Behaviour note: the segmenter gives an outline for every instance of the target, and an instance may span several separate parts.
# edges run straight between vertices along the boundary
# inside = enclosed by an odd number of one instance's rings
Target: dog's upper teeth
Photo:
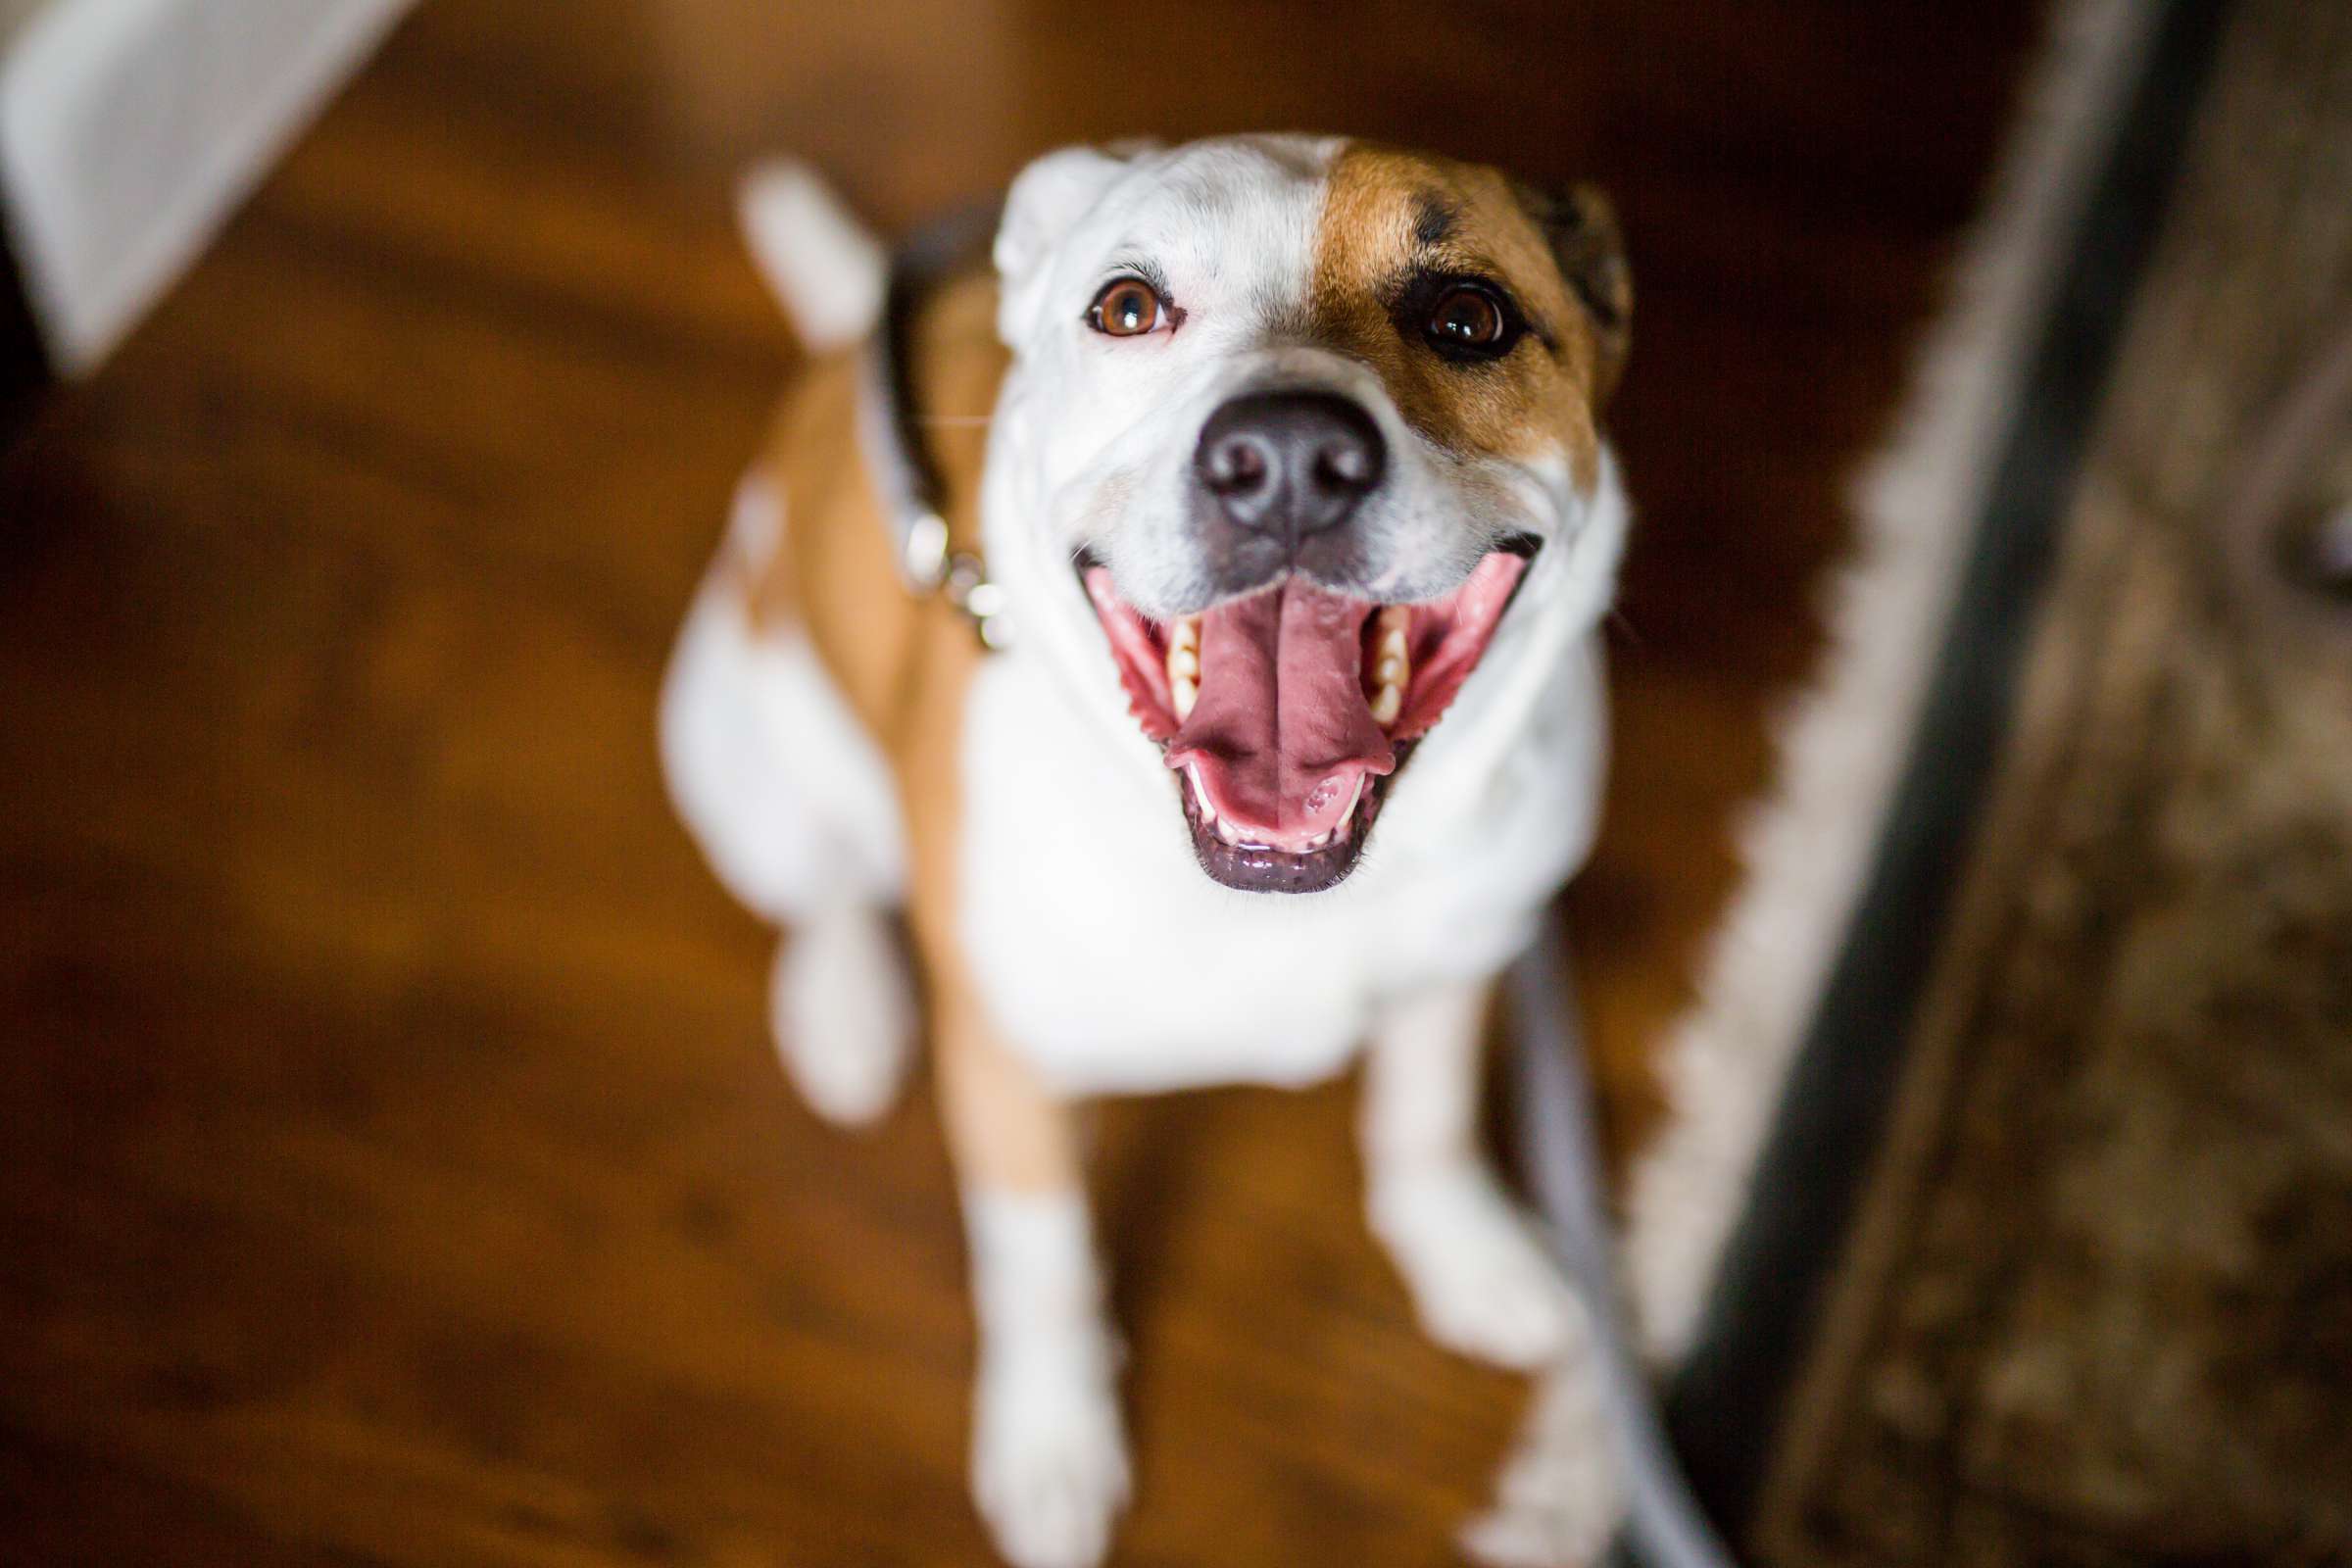
[[[1197,615],[1176,618],[1170,625],[1165,666],[1170,685],[1171,703],[1175,715],[1180,722],[1187,717],[1198,698],[1200,673],[1200,620]]]
[[[1373,690],[1370,706],[1373,717],[1383,728],[1395,724],[1401,710],[1403,695],[1411,676],[1408,637],[1411,611],[1403,606],[1385,606],[1378,612],[1374,650]]]

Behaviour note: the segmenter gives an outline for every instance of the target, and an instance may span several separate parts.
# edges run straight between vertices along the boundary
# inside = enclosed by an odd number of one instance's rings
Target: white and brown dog
[[[972,1484],[1003,1551],[1025,1568],[1097,1562],[1129,1487],[1114,1370],[1069,1107],[1077,1098],[1240,1081],[1299,1085],[1340,1072],[1368,1041],[1363,1125],[1371,1218],[1435,1338],[1467,1353],[1528,1367],[1559,1348],[1573,1319],[1568,1294],[1478,1149],[1479,1042],[1490,989],[1592,843],[1605,734],[1596,625],[1609,602],[1629,514],[1597,417],[1626,356],[1631,289],[1612,218],[1594,194],[1543,195],[1492,170],[1343,140],[1272,135],[1044,157],[1012,185],[988,269],[934,291],[915,325],[914,395],[936,438],[952,521],[983,554],[1017,638],[987,654],[955,611],[903,590],[858,444],[855,358],[820,353],[741,495],[736,519],[683,631],[662,703],[663,753],[675,802],[728,887],[789,932],[773,977],[774,1028],[790,1070],[816,1108],[846,1122],[877,1115],[901,1080],[916,1023],[893,921],[904,910],[923,968],[943,1111],[961,1185],[980,1338]],[[842,348],[874,325],[879,254],[804,176],[781,171],[754,182],[747,218],[771,276],[812,347]]]

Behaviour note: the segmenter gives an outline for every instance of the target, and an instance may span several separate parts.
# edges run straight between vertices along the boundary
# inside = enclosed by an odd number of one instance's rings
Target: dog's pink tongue
[[[1165,753],[1170,767],[1197,767],[1209,802],[1249,841],[1294,850],[1332,829],[1348,807],[1362,774],[1387,774],[1395,765],[1394,752],[1360,690],[1361,628],[1373,607],[1296,580],[1206,612],[1202,617],[1200,697]]]

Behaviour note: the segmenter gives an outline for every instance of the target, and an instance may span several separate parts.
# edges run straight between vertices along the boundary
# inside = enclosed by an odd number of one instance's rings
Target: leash
[[[1650,1381],[1632,1346],[1620,1294],[1592,1080],[1585,1056],[1572,985],[1562,958],[1566,934],[1556,908],[1546,909],[1534,942],[1513,965],[1509,982],[1515,1027],[1512,1067],[1514,1120],[1521,1159],[1543,1218],[1544,1238],[1583,1299],[1605,1426],[1626,1487],[1628,1531],[1637,1555],[1654,1568],[1734,1568],[1734,1560],[1697,1502],[1667,1438]]]
[[[1513,965],[1509,984],[1517,1022],[1513,1072],[1520,1152],[1544,1221],[1540,1230],[1583,1299],[1606,1426],[1627,1488],[1629,1534],[1639,1554],[1654,1568],[1734,1568],[1733,1560],[1701,1512],[1671,1449],[1648,1379],[1632,1348],[1620,1299],[1592,1089],[1562,954],[1565,939],[1556,911],[1546,911],[1534,944]],[[971,623],[984,648],[1008,647],[1011,630],[1003,596],[976,551],[954,549],[941,483],[923,439],[911,375],[913,323],[925,293],[974,255],[995,230],[999,203],[968,208],[927,226],[893,254],[879,324],[864,353],[858,419],[859,441],[879,489],[894,559],[909,594],[941,598]]]

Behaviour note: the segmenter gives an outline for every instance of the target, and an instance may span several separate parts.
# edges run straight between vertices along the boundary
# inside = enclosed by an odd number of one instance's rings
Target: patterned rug
[[[1876,715],[1910,737],[1857,883],[1831,893],[1843,936],[1812,990],[1781,1111],[1674,1409],[1699,1482],[1757,1561],[1789,1566],[2352,1562],[2352,8],[2329,0],[2143,7],[2113,114],[2035,314],[1957,569],[1933,669],[1912,707]]]

